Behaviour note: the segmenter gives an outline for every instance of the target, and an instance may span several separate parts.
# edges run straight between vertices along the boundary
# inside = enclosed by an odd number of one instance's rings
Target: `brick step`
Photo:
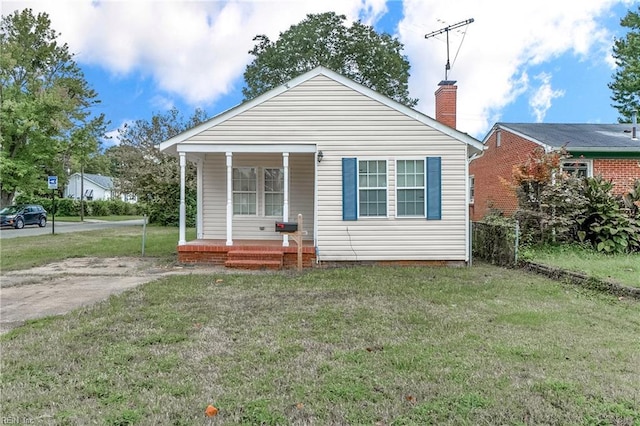
[[[225,263],[225,267],[238,269],[259,270],[266,269],[273,270],[277,270],[282,269],[283,265],[282,259],[278,260],[252,259],[228,259]]]
[[[227,259],[232,260],[240,260],[244,259],[249,260],[271,260],[282,261],[284,255],[282,251],[250,250],[234,250],[228,252]]]

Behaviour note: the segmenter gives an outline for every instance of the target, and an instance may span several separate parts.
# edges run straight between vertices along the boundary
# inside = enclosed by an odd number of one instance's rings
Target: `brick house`
[[[634,124],[571,124],[549,123],[496,123],[483,140],[485,151],[471,160],[469,169],[471,190],[470,213],[471,220],[479,220],[492,209],[501,211],[508,216],[517,209],[517,201],[514,193],[503,181],[511,181],[513,165],[524,163],[533,150],[541,146],[548,152],[564,148],[571,154],[571,158],[563,162],[562,167],[565,171],[589,177],[600,176],[614,183],[614,192],[621,194],[628,190],[633,182],[640,178],[640,141],[635,135]]]

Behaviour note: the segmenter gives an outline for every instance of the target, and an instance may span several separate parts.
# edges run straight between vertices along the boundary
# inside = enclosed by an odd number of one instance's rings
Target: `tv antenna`
[[[474,22],[473,18],[468,19],[438,30],[432,32],[425,35],[425,39],[431,38],[446,32],[447,52],[447,61],[445,67],[445,80],[447,80],[448,72],[451,68],[449,57],[449,31],[460,27],[468,25]]]

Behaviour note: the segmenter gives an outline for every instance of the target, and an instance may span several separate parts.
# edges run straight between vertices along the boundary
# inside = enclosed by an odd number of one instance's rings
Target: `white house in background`
[[[113,178],[106,176],[84,173],[84,183],[82,183],[82,175],[79,173],[70,174],[69,180],[64,192],[64,197],[66,198],[81,199],[82,190],[84,190],[84,200],[108,200],[112,198],[114,191]]]
[[[316,262],[358,261],[389,262],[426,261],[458,264],[468,262],[470,230],[468,211],[468,159],[483,149],[482,142],[323,67],[318,67],[262,95],[221,114],[160,144],[162,151],[178,156],[181,177],[180,226],[178,249],[179,261],[225,263],[235,247],[247,245],[247,239],[255,245],[279,242],[281,247],[289,247],[289,237],[275,231],[275,221],[291,221],[303,214],[306,245],[312,246]],[[187,160],[197,165],[197,240],[186,242],[185,173]],[[453,89],[453,106],[455,115],[455,82],[442,82]]]

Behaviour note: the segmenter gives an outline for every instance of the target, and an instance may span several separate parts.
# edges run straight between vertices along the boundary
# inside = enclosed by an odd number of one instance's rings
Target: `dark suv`
[[[26,225],[37,225],[41,227],[45,227],[47,222],[47,212],[41,205],[33,204],[26,204],[24,205],[14,205],[3,208],[0,212],[0,226],[5,227],[14,227],[17,229],[21,229]]]

